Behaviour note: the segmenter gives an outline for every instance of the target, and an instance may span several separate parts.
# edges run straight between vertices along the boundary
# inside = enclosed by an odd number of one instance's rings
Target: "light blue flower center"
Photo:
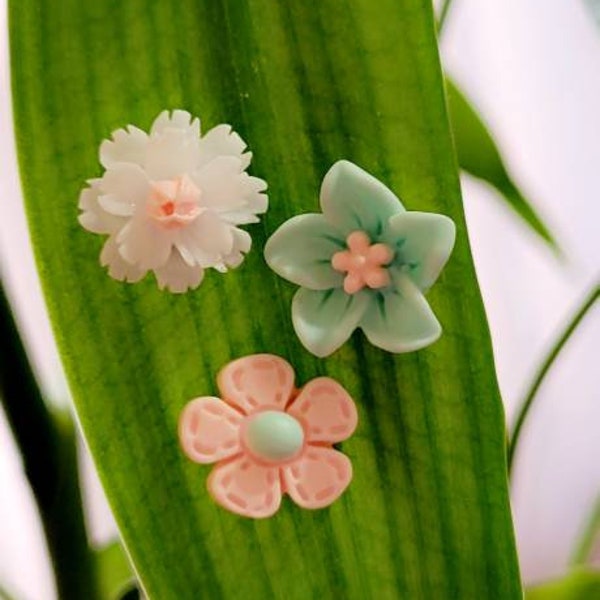
[[[302,448],[304,441],[304,432],[302,427],[296,419],[286,413],[278,411],[265,411],[255,416],[248,424],[245,435],[245,442],[249,450],[256,456],[270,462],[285,461],[295,456]]]

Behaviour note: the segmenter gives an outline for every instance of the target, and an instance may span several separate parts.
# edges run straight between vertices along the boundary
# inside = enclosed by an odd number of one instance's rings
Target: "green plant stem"
[[[88,546],[82,508],[78,472],[75,431],[71,418],[65,413],[51,414],[44,402],[30,365],[2,286],[0,286],[0,394],[6,415],[22,457],[25,472],[38,507],[54,569],[58,594],[60,600],[79,600],[83,598],[94,600],[98,598],[92,560]]]
[[[595,541],[600,533],[600,497],[598,497],[593,507],[592,512],[585,525],[582,534],[576,544],[570,562],[570,567],[577,567],[586,564],[592,551]]]
[[[600,294],[600,286],[595,286],[571,319],[566,328],[554,345],[539,369],[527,394],[518,415],[508,449],[508,470],[510,475],[514,462],[514,458],[522,430],[524,424],[529,413],[536,395],[544,380],[548,372],[553,365],[563,348],[597,299]]]
[[[438,36],[440,36],[442,32],[444,26],[450,9],[452,4],[452,0],[444,0],[440,13],[438,21]]]

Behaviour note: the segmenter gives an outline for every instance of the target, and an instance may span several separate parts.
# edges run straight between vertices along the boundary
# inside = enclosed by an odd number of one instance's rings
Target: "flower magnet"
[[[258,354],[238,359],[228,364],[218,375],[218,385],[222,398],[200,397],[189,402],[182,412],[179,425],[179,437],[182,448],[190,459],[198,463],[216,463],[207,481],[209,492],[220,506],[243,516],[261,518],[272,516],[279,508],[283,494],[288,494],[298,506],[309,509],[327,507],[345,491],[352,478],[352,468],[349,458],[331,446],[346,439],[356,430],[357,414],[354,402],[344,388],[331,378],[321,377],[312,380],[299,390],[294,388],[294,371],[286,361],[274,355]]]
[[[185,111],[176,110],[171,113],[164,111],[157,117],[148,133],[131,125],[113,132],[111,140],[105,140],[100,147],[100,161],[105,170],[101,178],[89,180],[79,199],[80,223],[88,231],[109,236],[102,249],[100,260],[114,279],[136,283],[150,271],[154,272],[160,288],[180,294],[201,284],[206,268],[213,268],[221,272],[240,265],[251,246],[251,235],[237,226],[260,221],[257,216],[267,210],[266,182],[246,173],[252,157],[243,140],[227,125],[218,125],[201,136],[199,120]]]
[[[356,328],[361,328],[372,344],[390,352],[399,353],[417,350],[434,342],[441,334],[441,326],[423,295],[433,285],[450,255],[455,241],[455,227],[452,219],[440,214],[406,211],[399,199],[381,182],[351,162],[343,160],[334,164],[324,177],[320,195],[322,214],[311,213],[296,216],[283,223],[268,240],[264,252],[267,263],[280,276],[300,286],[292,302],[292,319],[295,331],[303,345],[316,356],[325,357],[337,350],[350,336]]]

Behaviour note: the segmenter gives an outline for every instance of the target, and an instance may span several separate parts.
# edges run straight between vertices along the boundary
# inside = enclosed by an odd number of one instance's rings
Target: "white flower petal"
[[[117,163],[105,172],[104,176],[99,180],[98,184],[103,194],[112,196],[111,202],[106,203],[112,208],[108,211],[119,216],[128,215],[132,215],[136,206],[144,205],[150,192],[150,184],[144,171],[140,166],[129,163]],[[116,207],[117,203],[121,205],[117,211]]]
[[[190,225],[178,231],[174,241],[176,247],[186,262],[207,268],[223,262],[224,258],[231,253],[234,245],[233,228],[224,222],[212,211],[205,211]]]
[[[240,166],[241,170],[245,170],[250,164],[252,156],[251,152],[244,152],[247,146],[241,137],[237,133],[233,131],[231,126],[226,124],[221,124],[211,129],[202,137],[200,147],[200,162],[199,166],[203,166],[215,158],[221,156],[233,156],[240,159],[241,163]]]
[[[198,266],[190,266],[183,260],[178,252],[175,249],[171,254],[167,263],[163,266],[154,270],[155,275],[160,289],[166,289],[174,293],[183,293],[191,289],[198,287],[202,281],[204,274],[203,268]]]
[[[148,142],[146,164],[146,171],[150,179],[156,181],[174,178],[194,171],[198,163],[199,148],[200,138],[188,134],[189,130],[183,129],[166,128],[158,135],[152,135]]]
[[[252,243],[252,239],[249,233],[238,228],[232,228],[233,240],[234,240],[232,252],[224,258],[224,265],[230,268],[234,268],[238,266],[243,262],[246,253],[250,251]]]
[[[120,281],[126,281],[132,283],[136,282],[143,278],[147,271],[129,263],[123,259],[119,252],[118,247],[113,237],[111,235],[104,245],[100,257],[100,262],[102,266],[108,267],[109,275],[113,278]]]
[[[135,215],[121,231],[117,237],[117,241],[121,255],[126,261],[146,270],[159,268],[167,262],[172,248],[172,236],[169,231],[163,230],[156,226],[144,215]]]
[[[266,188],[266,182],[259,178],[250,176],[244,172],[239,170],[240,162],[238,158],[222,156],[214,159],[195,174],[194,179],[202,194],[200,200],[201,205],[211,209],[218,213],[222,219],[234,225],[258,222],[257,214],[264,213],[268,206],[268,198],[263,192]]]
[[[132,163],[144,166],[148,137],[146,133],[135,126],[130,125],[125,129],[118,129],[112,133],[112,140],[104,140],[100,146],[99,155],[101,164],[107,169],[120,162]]]
[[[155,119],[150,131],[151,136],[163,134],[168,129],[179,129],[185,131],[188,136],[200,138],[200,122],[198,118],[193,118],[189,112],[182,110],[169,111],[165,110]]]
[[[89,180],[90,187],[83,189],[80,194],[79,201],[79,209],[83,211],[79,217],[79,221],[82,226],[89,231],[100,234],[112,234],[118,232],[127,222],[126,218],[107,213],[99,203],[99,199],[101,192],[98,186],[99,180]]]

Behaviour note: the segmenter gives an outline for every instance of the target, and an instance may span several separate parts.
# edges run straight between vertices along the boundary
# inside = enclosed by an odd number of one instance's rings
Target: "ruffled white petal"
[[[150,134],[152,136],[163,134],[168,129],[179,129],[184,131],[189,137],[200,138],[200,122],[198,118],[193,118],[189,112],[182,110],[169,111],[165,110],[156,118],[151,127]]]
[[[192,172],[197,168],[200,138],[189,135],[189,130],[185,129],[165,128],[160,134],[152,135],[148,142],[146,163],[145,167],[149,178],[155,181],[170,179]]]
[[[110,200],[99,202],[106,212],[120,216],[129,216],[133,214],[137,206],[144,205],[150,192],[150,184],[144,170],[138,165],[127,163],[117,163],[112,168],[108,169],[97,184],[104,195],[111,196]]]
[[[163,266],[154,270],[160,290],[165,289],[174,293],[183,293],[189,290],[198,287],[202,281],[204,274],[203,268],[199,266],[191,266],[186,263],[175,249],[171,254],[167,263]]]
[[[242,179],[244,187],[244,204],[242,208],[222,212],[220,216],[226,221],[235,225],[239,225],[259,222],[258,214],[262,214],[266,212],[268,208],[268,197],[264,192],[267,187],[266,182],[259,178],[242,173]]]
[[[118,129],[112,133],[112,139],[104,140],[100,147],[99,156],[101,164],[106,168],[110,168],[119,162],[132,163],[143,166],[145,161],[148,136],[144,131],[134,126],[130,125],[123,129]]]
[[[222,219],[234,225],[251,223],[260,221],[256,215],[264,213],[268,206],[268,197],[263,193],[266,188],[266,182],[259,178],[250,176],[245,172],[240,170],[240,159],[229,156],[221,156],[213,160],[197,172],[194,177],[195,184],[202,190],[201,205],[211,209],[220,214]]]
[[[136,282],[143,278],[147,271],[125,261],[119,252],[118,247],[113,237],[111,235],[104,245],[100,257],[100,261],[102,266],[108,267],[109,275],[113,278],[120,281],[126,281],[132,283]]]
[[[181,254],[184,261],[190,265],[196,265],[206,268],[214,266],[223,262],[224,258],[232,252],[234,243],[232,227],[224,222],[212,211],[205,211],[189,226],[178,231],[174,239],[174,244]]]
[[[222,156],[233,156],[240,159],[241,170],[245,170],[249,166],[252,156],[251,152],[245,152],[247,145],[239,135],[233,131],[231,126],[226,124],[221,124],[208,131],[201,139],[199,158],[200,162],[199,166],[203,166],[215,158]]]
[[[107,213],[100,204],[99,200],[101,193],[99,186],[99,178],[88,182],[90,187],[84,188],[80,194],[79,201],[79,208],[82,212],[79,216],[79,223],[86,229],[91,232],[99,234],[112,234],[118,232],[127,222],[126,218]]]
[[[250,251],[252,242],[251,236],[245,231],[238,228],[232,228],[233,240],[233,248],[229,255],[226,256],[223,261],[225,267],[230,268],[234,268],[238,266],[243,262],[245,255]]]
[[[125,226],[118,235],[116,240],[122,257],[128,262],[146,270],[159,268],[167,262],[172,248],[172,235],[168,232],[159,229],[144,215],[136,215]]]

